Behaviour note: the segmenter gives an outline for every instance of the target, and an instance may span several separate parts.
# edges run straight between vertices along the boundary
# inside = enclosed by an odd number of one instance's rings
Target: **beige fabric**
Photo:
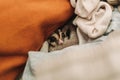
[[[75,13],[78,15],[73,22],[73,24],[78,26],[82,32],[83,32],[91,38],[96,38],[100,36],[105,33],[105,32],[107,29],[110,22],[112,16],[112,12],[111,8],[107,3],[103,2],[99,2],[99,0],[92,0],[88,1],[84,0],[79,0],[76,2],[76,6],[74,5],[72,6],[75,6]],[[73,1],[71,0],[71,2],[75,2],[74,1],[74,0]],[[74,3],[70,3],[72,4]]]
[[[22,78],[24,80],[120,80],[120,41],[120,35],[119,37],[120,31],[116,31],[109,35],[108,37],[104,42],[95,44],[90,44],[78,46],[75,46],[69,47],[59,51],[52,52],[48,54],[46,54],[42,52],[29,52],[29,58],[26,69],[25,68],[24,74]]]
[[[70,0],[72,5],[75,9],[75,13],[79,16],[85,18],[87,18],[95,8],[96,6],[97,8],[97,6],[100,1],[101,0]],[[77,1],[77,2],[76,3],[76,1]]]

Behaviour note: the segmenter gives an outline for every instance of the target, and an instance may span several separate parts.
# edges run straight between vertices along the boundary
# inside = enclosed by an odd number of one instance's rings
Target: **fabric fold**
[[[98,5],[100,1],[98,0],[69,0],[71,1],[71,5],[75,8],[75,14],[76,14],[81,17],[83,18],[87,18],[95,8],[96,6],[97,8],[97,4]]]
[[[105,2],[99,2],[99,0],[94,0],[86,1],[86,2],[83,0],[78,0],[76,4],[75,10],[75,14],[77,14],[77,16],[73,22],[73,24],[78,26],[78,29],[79,27],[81,31],[83,31],[87,36],[88,34],[88,37],[92,38],[96,38],[100,36],[105,33],[105,32],[107,29],[109,24],[112,17],[112,11],[110,5]],[[72,3],[72,0],[71,1]]]

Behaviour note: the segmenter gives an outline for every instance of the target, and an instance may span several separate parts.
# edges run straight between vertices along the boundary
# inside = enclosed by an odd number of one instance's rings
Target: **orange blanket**
[[[73,10],[71,6],[70,5],[69,0],[0,0],[0,80],[15,80],[17,75],[23,70],[25,63],[27,59],[27,55],[28,51],[33,50],[38,50],[41,48],[42,44],[47,37],[59,26],[66,22],[73,14]]]

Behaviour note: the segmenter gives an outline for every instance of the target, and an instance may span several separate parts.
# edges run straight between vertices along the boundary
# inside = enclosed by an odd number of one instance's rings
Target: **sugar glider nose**
[[[63,44],[63,40],[59,39],[59,43],[57,44],[62,45]]]

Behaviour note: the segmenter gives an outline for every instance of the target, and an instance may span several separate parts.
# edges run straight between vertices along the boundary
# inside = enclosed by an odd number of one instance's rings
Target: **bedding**
[[[102,42],[91,43],[82,45],[71,46],[61,50],[55,51],[49,53],[45,52],[35,52],[33,51],[29,52],[29,58],[21,80],[59,80],[63,79],[61,80],[119,80],[120,78],[120,58],[119,60],[120,54],[120,38],[119,33],[120,35],[120,30],[117,30],[113,32]]]

